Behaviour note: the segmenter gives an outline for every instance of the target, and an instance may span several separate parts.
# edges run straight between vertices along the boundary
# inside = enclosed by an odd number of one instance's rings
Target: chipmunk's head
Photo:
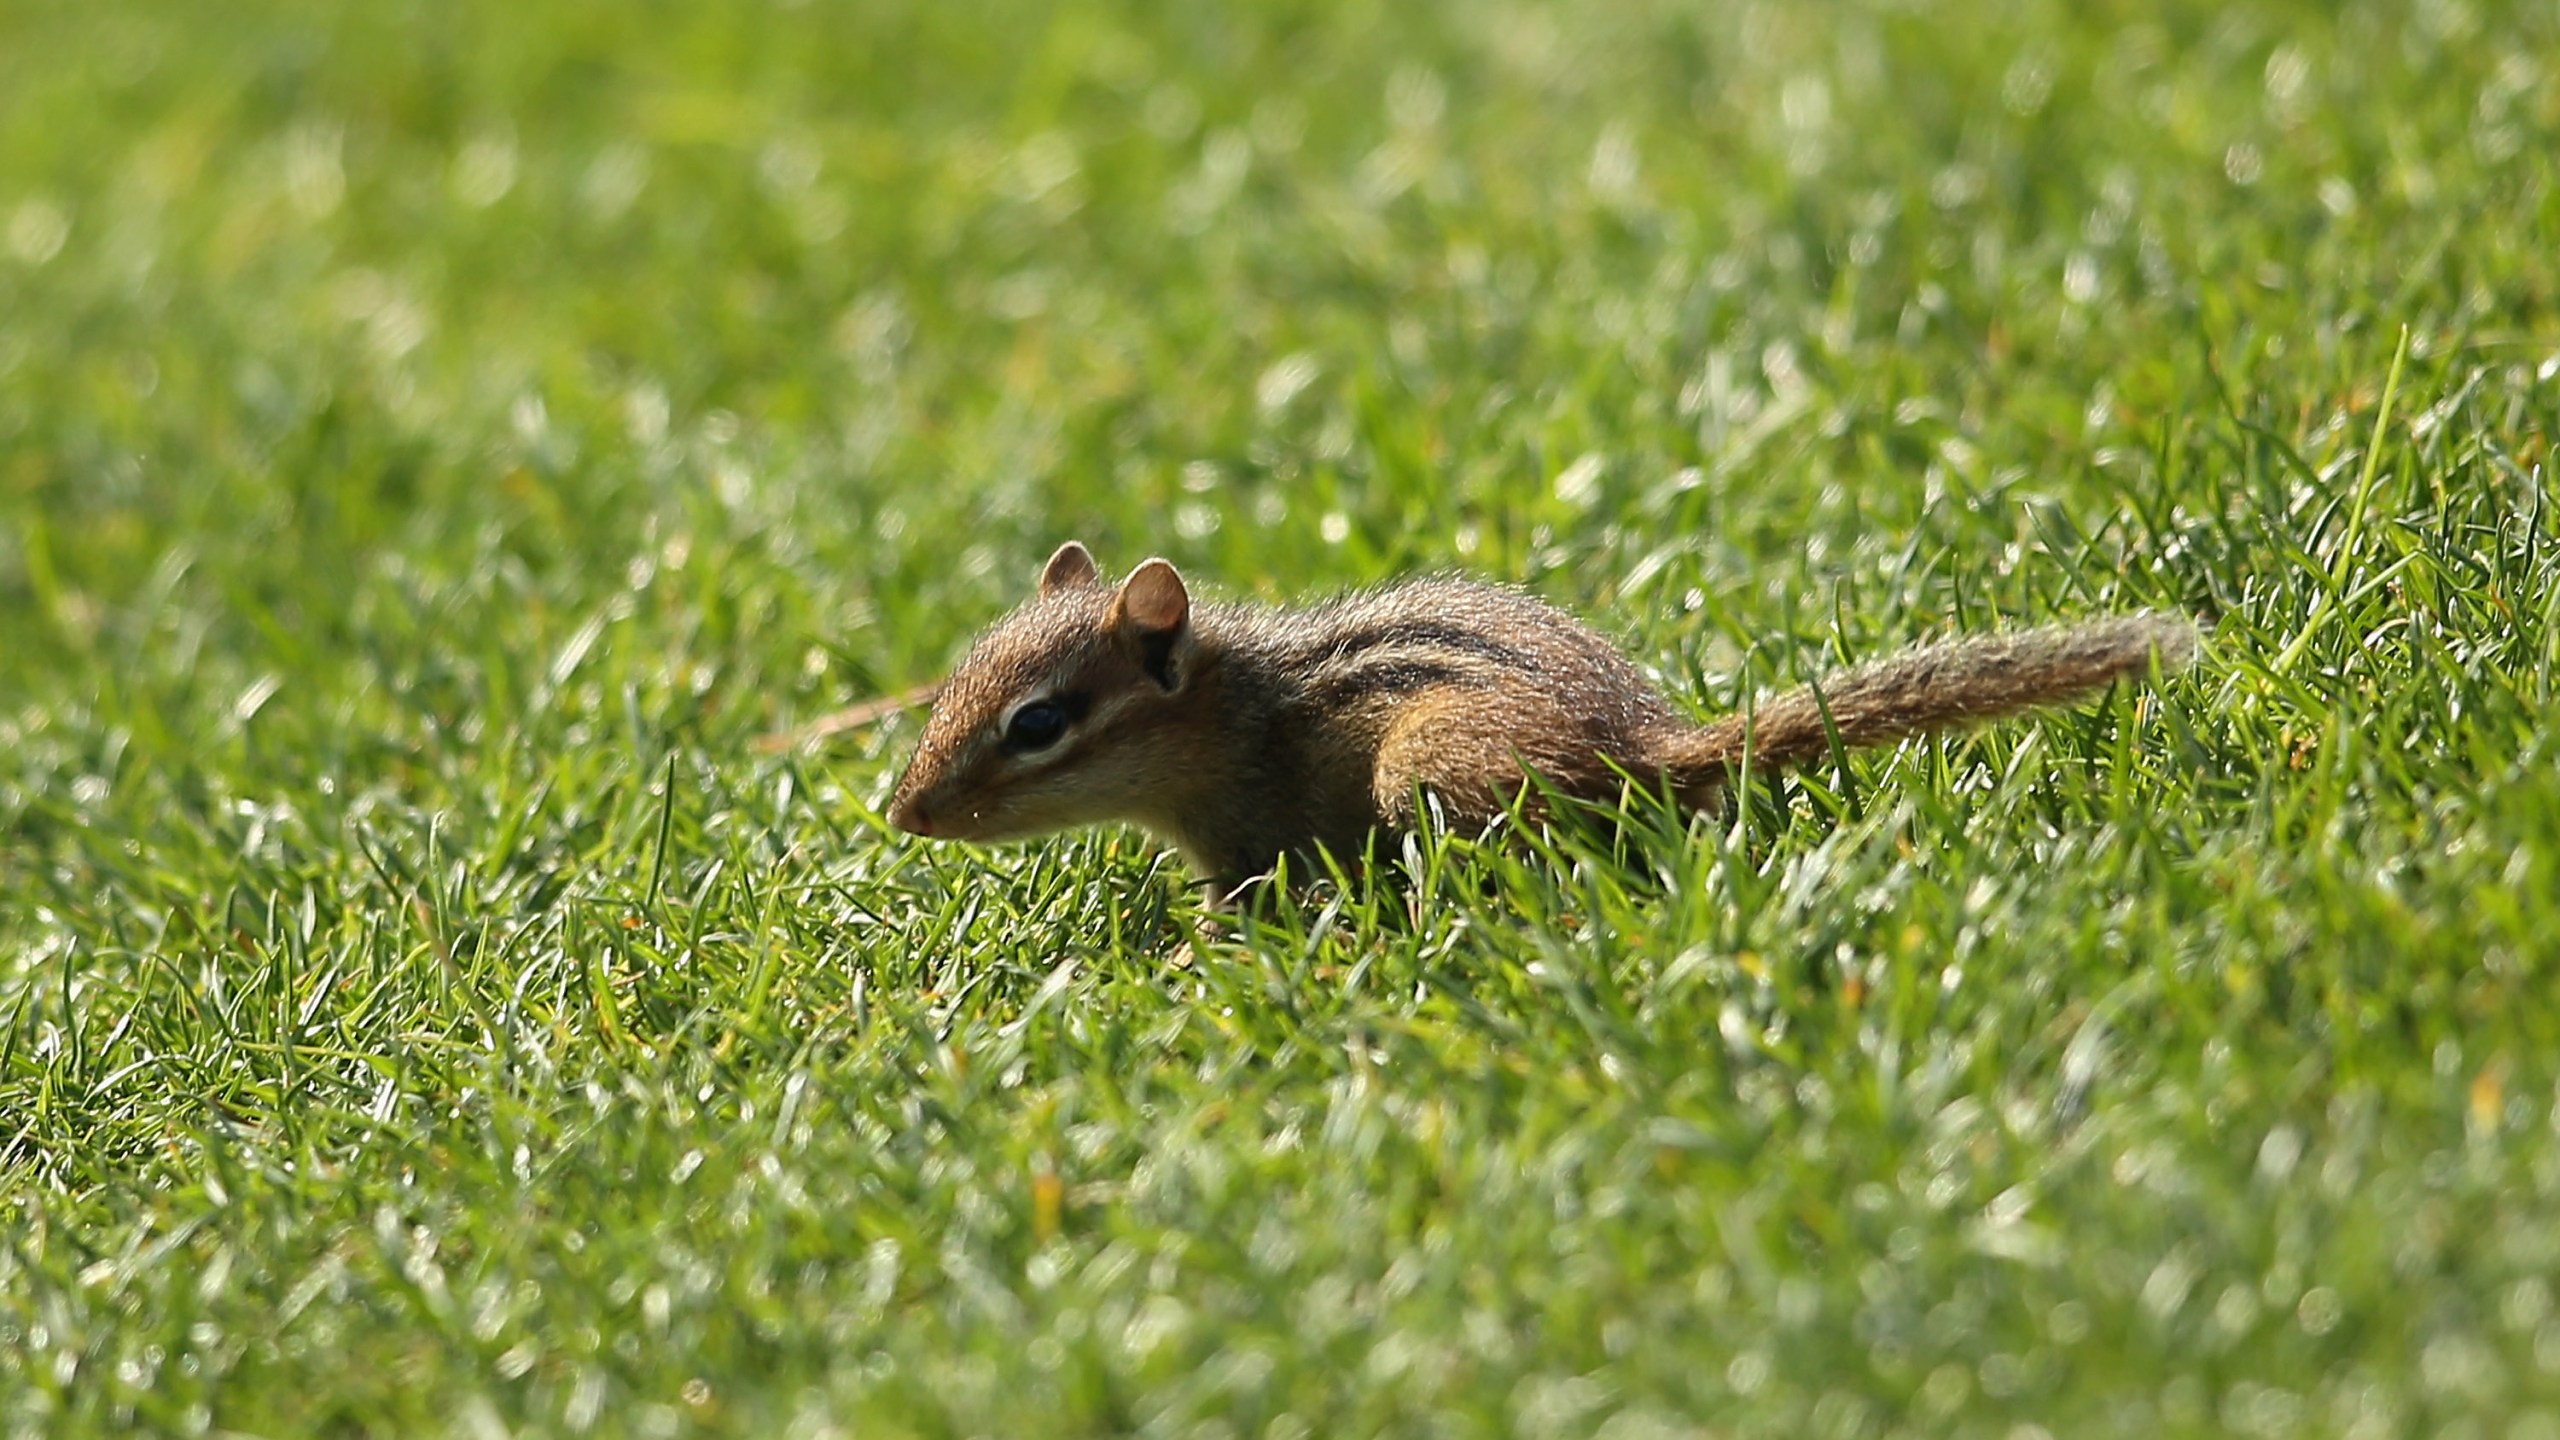
[[[1034,597],[986,630],[940,691],[920,743],[891,800],[888,819],[904,831],[935,838],[985,840],[1016,838],[1094,822],[1147,819],[1195,776],[1180,743],[1197,654],[1190,597],[1176,569],[1163,559],[1148,559],[1116,586],[1103,580],[1087,548],[1071,540],[1046,561]]]

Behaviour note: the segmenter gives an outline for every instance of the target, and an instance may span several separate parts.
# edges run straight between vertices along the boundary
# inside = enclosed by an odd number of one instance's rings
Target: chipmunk
[[[2191,657],[2196,636],[2186,619],[2153,613],[1914,648],[1703,727],[1686,720],[1618,650],[1578,620],[1522,592],[1467,580],[1427,578],[1290,608],[1194,602],[1183,578],[1166,559],[1148,559],[1112,586],[1083,544],[1070,541],[1048,558],[1032,598],[986,631],[942,687],[887,813],[896,827],[929,838],[996,841],[1107,821],[1131,821],[1171,843],[1221,899],[1287,860],[1293,876],[1320,874],[1320,851],[1354,864],[1374,838],[1410,829],[1426,794],[1453,828],[1483,828],[1519,799],[1531,771],[1565,797],[1607,801],[1629,781],[1659,781],[1685,806],[1715,805],[1744,762],[1777,768],[1906,737],[2048,705]]]

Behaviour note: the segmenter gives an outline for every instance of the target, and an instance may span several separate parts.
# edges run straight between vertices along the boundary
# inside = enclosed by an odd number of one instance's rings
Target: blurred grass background
[[[12,1433],[1551,1435],[2560,1435],[2554,942],[2560,928],[2552,431],[2560,403],[2560,12],[2534,4],[1338,4],[82,4],[5,0],[0,12],[0,1416]],[[1420,845],[1407,889],[1320,899],[1170,971],[1192,902],[1142,843],[1106,833],[993,853],[908,846],[875,815],[910,729],[777,758],[755,738],[936,673],[1070,534],[1117,566],[1160,551],[1231,593],[1279,595],[1452,566],[1521,582],[1593,616],[1703,711],[1917,635],[2159,604],[2204,617],[2213,653],[2163,691],[1795,780],[1733,831],[1642,816],[1633,847]]]

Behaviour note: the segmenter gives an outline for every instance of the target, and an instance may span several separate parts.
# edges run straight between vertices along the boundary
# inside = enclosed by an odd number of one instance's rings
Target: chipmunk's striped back
[[[1769,766],[1804,763],[1839,745],[1865,746],[2056,702],[2189,656],[2193,630],[2176,617],[2144,616],[1915,649],[1704,728],[1686,723],[1619,651],[1574,618],[1518,591],[1454,579],[1426,579],[1293,608],[1194,603],[1172,565],[1150,559],[1115,588],[1102,581],[1085,548],[1071,542],[1049,560],[1037,596],[986,632],[945,686],[890,810],[895,823],[923,835],[992,840],[1099,821],[1134,821],[1170,839],[1206,877],[1227,886],[1265,873],[1285,857],[1303,879],[1327,856],[1355,864],[1377,834],[1409,827],[1424,795],[1455,825],[1481,826],[1516,801],[1531,770],[1566,795],[1612,797],[1627,778],[1661,777],[1685,802],[1710,804],[1747,754]]]
[[[1578,620],[1521,592],[1458,579],[1433,578],[1341,596],[1302,608],[1213,607],[1202,618],[1232,654],[1304,703],[1323,708],[1397,702],[1423,691],[1444,687],[1496,695],[1529,691],[1551,698],[1561,710],[1584,716],[1595,734],[1629,736],[1674,714],[1623,655]]]

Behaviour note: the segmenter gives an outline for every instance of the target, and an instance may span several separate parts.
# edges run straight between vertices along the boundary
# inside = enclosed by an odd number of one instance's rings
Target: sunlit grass
[[[2551,734],[2560,586],[2560,212],[2554,16],[2534,7],[1842,4],[1818,6],[950,6],[15,5],[0,58],[0,1415],[11,1433],[1610,1435],[2559,1434],[2560,745]],[[1177,866],[1125,833],[992,852],[911,844],[877,815],[911,724],[776,755],[758,739],[935,674],[1068,534],[1117,567],[1162,552],[1227,593],[1276,596],[1445,567],[1509,578],[1596,618],[1703,714],[1916,637],[2156,605],[2200,616],[2208,651],[2194,672],[2056,716],[1816,768],[1723,818],[1417,843],[1391,881],[1281,899],[1176,964],[1199,916]]]

